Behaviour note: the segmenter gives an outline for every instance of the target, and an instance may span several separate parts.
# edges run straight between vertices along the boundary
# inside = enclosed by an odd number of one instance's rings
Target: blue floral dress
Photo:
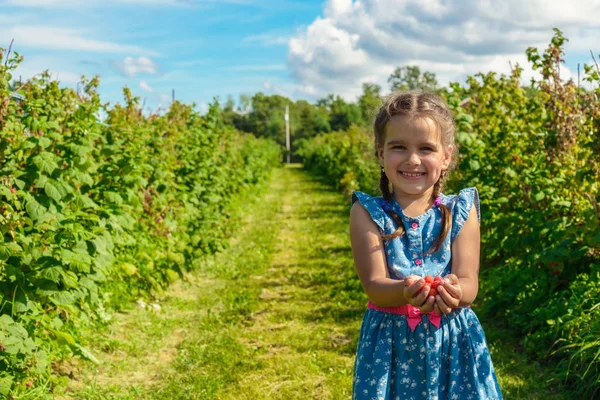
[[[439,328],[430,322],[428,315],[422,315],[420,321],[414,330],[409,327],[406,316],[369,308],[365,313],[361,328],[354,368],[353,389],[353,399],[378,400],[460,400],[471,399],[500,400],[502,396],[481,324],[471,308],[461,308],[441,317]],[[402,218],[407,233],[390,241],[384,241],[388,269],[392,279],[402,279],[410,274],[444,276],[451,273],[451,245],[463,226],[474,204],[480,219],[479,200],[476,188],[465,188],[458,195],[442,196],[442,202],[452,210],[452,229],[440,250],[432,254],[426,254],[441,229],[441,210],[434,206],[418,217],[407,217],[395,199],[388,206]],[[395,231],[397,227],[392,217],[383,208],[382,197],[373,197],[361,192],[353,192],[352,203],[358,201],[369,213],[381,232],[389,234]]]

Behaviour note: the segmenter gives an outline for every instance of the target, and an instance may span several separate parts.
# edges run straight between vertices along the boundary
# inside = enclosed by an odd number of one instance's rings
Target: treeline
[[[311,138],[318,134],[347,130],[353,125],[361,127],[367,127],[371,125],[374,110],[379,107],[383,93],[381,86],[371,83],[363,83],[362,92],[355,102],[348,102],[338,95],[330,94],[326,97],[319,99],[313,104],[305,100],[294,101],[281,95],[267,95],[260,93],[252,95],[241,95],[236,107],[233,97],[229,97],[222,110],[222,118],[225,123],[233,126],[241,131],[251,133],[258,137],[267,137],[285,146],[285,124],[284,115],[286,106],[289,106],[290,118],[290,130],[292,139],[293,149],[297,148],[299,140]],[[435,75],[430,72],[422,72],[418,66],[405,66],[396,68],[388,79],[390,90],[409,89],[437,90],[441,89],[438,84]]]
[[[476,186],[480,191],[482,217],[481,284],[475,307],[480,316],[505,326],[520,338],[527,354],[533,359],[547,362],[553,371],[542,379],[558,386],[564,385],[584,399],[600,398],[600,181],[600,69],[594,64],[585,66],[583,80],[591,89],[586,90],[573,81],[563,82],[558,75],[563,62],[565,37],[556,29],[551,43],[542,55],[532,48],[527,49],[528,60],[542,78],[522,88],[521,68],[517,65],[508,76],[492,73],[481,73],[467,78],[465,84],[454,83],[440,91],[454,112],[460,153],[458,168],[451,173],[445,194],[457,193],[462,187]],[[298,152],[303,158],[305,167],[349,195],[355,189],[378,194],[379,167],[374,155],[372,132],[359,126],[317,136],[303,142]]]
[[[175,101],[163,115],[143,115],[138,99],[125,88],[123,103],[110,107],[103,104],[97,90],[99,82],[96,78],[84,81],[81,92],[61,87],[46,74],[22,83],[14,83],[12,76],[22,58],[17,53],[7,54],[0,48],[0,228],[2,232],[0,243],[0,397],[19,398],[56,391],[63,379],[53,372],[62,361],[76,355],[96,362],[96,357],[82,345],[80,334],[82,327],[108,322],[110,311],[139,298],[156,299],[167,285],[198,266],[203,257],[223,248],[230,233],[231,200],[242,191],[259,182],[281,162],[281,149],[275,142],[241,133],[221,120],[218,104],[213,104],[206,115],[201,115],[190,106]],[[100,112],[106,114],[106,119],[99,119]]]

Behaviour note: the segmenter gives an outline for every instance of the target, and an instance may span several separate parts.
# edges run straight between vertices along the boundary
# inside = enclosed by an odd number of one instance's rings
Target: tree
[[[234,109],[235,106],[234,101],[231,95],[229,95],[226,103],[224,107],[221,112],[221,119],[225,125],[231,125],[235,126],[237,120],[240,116]]]
[[[316,102],[318,106],[326,107],[329,112],[329,123],[332,131],[343,131],[348,129],[352,124],[361,125],[364,123],[360,107],[356,104],[352,103],[348,103],[341,97],[330,94],[325,98],[320,99]]]
[[[404,67],[397,67],[388,79],[390,86],[392,92],[400,90],[413,90],[420,89],[426,91],[436,91],[438,88],[438,83],[434,73],[428,72],[421,73],[419,66],[406,66]]]
[[[311,104],[304,100],[298,100],[290,111],[292,112],[291,121],[293,132],[296,139],[312,137],[321,132],[330,132],[331,128],[329,122],[329,112],[325,106],[316,106]]]
[[[360,108],[363,121],[367,124],[371,123],[374,117],[374,114],[381,105],[381,87],[378,85],[370,83],[363,83],[362,87],[364,92],[359,96],[358,101],[359,108]]]

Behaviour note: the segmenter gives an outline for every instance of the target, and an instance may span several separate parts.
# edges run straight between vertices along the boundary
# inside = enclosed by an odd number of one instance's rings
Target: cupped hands
[[[439,314],[447,315],[455,308],[459,306],[462,295],[462,290],[457,276],[453,274],[447,274],[444,278],[438,277],[434,278],[430,276],[423,278],[417,275],[410,275],[405,278],[406,283],[403,294],[407,302],[417,308],[423,313],[434,311]]]

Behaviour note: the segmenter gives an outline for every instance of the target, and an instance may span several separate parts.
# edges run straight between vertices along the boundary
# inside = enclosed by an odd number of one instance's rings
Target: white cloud
[[[115,62],[115,65],[119,70],[122,74],[130,78],[137,76],[139,74],[150,74],[152,75],[157,73],[157,64],[147,57],[143,56],[137,58],[127,57],[121,62]]]
[[[278,84],[274,84],[268,80],[262,83],[268,94],[269,93],[277,94],[289,98],[293,98],[293,92],[298,90],[293,85],[282,83]]]
[[[524,77],[535,75],[528,65],[524,51],[531,46],[542,50],[547,47],[553,34],[552,27],[559,27],[571,41],[565,47],[568,55],[569,50],[593,49],[600,34],[600,0],[574,0],[567,8],[563,2],[507,0],[501,3],[490,0],[464,0],[450,3],[444,0],[330,0],[325,3],[324,14],[289,41],[287,64],[298,84],[297,92],[319,96],[329,93],[338,93],[352,101],[361,91],[361,84],[368,81],[388,87],[387,79],[397,66],[414,65],[435,73],[440,83],[445,84],[451,81],[463,81],[466,76],[481,72],[495,71],[509,73],[511,62],[525,68]],[[568,78],[572,73],[565,67],[561,67],[561,75]]]
[[[139,85],[141,89],[147,92],[153,92],[153,88],[144,80],[140,81]]]
[[[0,33],[0,38],[14,38],[14,46],[19,48],[22,47],[28,47],[42,49],[68,50],[90,52],[115,53],[153,54],[157,54],[153,51],[148,51],[137,46],[133,46],[116,43],[90,39],[83,37],[80,32],[74,29],[68,28],[45,26],[15,26]]]

